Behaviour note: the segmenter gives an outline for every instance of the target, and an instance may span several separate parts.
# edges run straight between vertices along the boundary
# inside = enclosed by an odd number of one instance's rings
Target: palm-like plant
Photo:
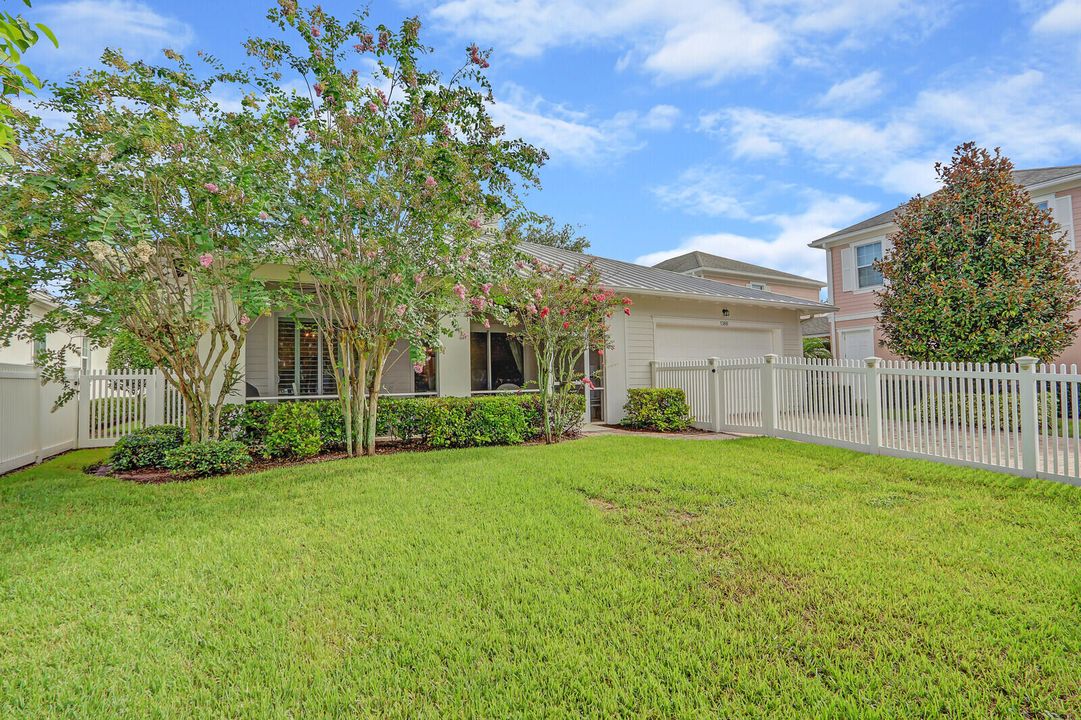
[[[803,339],[803,357],[809,359],[831,359],[832,355],[828,341],[824,338],[816,337],[808,337]]]

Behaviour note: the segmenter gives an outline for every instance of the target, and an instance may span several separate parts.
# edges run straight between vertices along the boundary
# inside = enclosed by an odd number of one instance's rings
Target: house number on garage
[[[729,321],[725,320],[723,320],[718,322],[721,327],[726,327],[729,325]]]

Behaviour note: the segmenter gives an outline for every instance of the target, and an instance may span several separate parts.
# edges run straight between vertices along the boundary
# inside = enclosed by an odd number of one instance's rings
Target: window
[[[764,291],[768,290],[766,284],[758,282],[748,282],[748,288]]]
[[[278,321],[277,356],[277,394],[281,396],[298,395],[336,395],[336,385],[332,364],[322,335],[314,321],[297,321],[292,318],[280,317]]]
[[[1050,200],[1048,199],[1038,201],[1035,203],[1036,207],[1042,210],[1050,210]]]
[[[34,364],[38,364],[42,360],[42,355],[46,352],[47,346],[45,339],[33,339],[33,360]]]
[[[855,262],[857,274],[857,287],[864,288],[879,286],[883,284],[883,276],[874,266],[875,262],[882,258],[882,245],[880,241],[857,246],[855,250]]]
[[[506,389],[514,389],[506,386],[522,387],[525,381],[524,372],[524,349],[520,342],[511,338],[505,332],[472,332],[471,337],[471,388],[473,392]]]
[[[430,355],[427,359],[421,372],[414,372],[414,393],[433,393],[437,391],[436,378],[436,360],[434,355]]]

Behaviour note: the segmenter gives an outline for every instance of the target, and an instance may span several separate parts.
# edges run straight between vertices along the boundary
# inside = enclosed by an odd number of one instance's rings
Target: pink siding
[[[789,285],[782,282],[768,279],[754,280],[754,282],[763,282],[767,287],[768,291],[792,297],[818,301],[821,293],[817,288],[813,288],[796,285]],[[708,279],[744,287],[752,280],[744,276],[731,276],[709,271],[702,273],[702,276]]]
[[[842,291],[843,285],[841,258],[841,250],[849,245],[843,245],[828,249],[832,266],[832,276],[833,286],[831,294],[834,305],[838,307],[837,314],[842,316],[848,314],[870,312],[876,311],[875,292],[865,290],[860,292]]]

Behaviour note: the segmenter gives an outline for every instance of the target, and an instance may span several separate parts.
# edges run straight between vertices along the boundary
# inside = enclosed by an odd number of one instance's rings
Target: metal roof
[[[604,285],[623,292],[673,296],[685,296],[699,299],[799,309],[821,312],[833,310],[833,306],[818,302],[687,275],[671,271],[522,241],[518,246],[523,253],[547,263],[572,267],[579,267],[590,262],[597,270]]]
[[[770,279],[790,281],[801,284],[824,287],[826,283],[802,276],[782,271],[700,251],[692,251],[657,263],[654,267],[681,273],[685,273],[697,270],[713,270],[722,272],[727,271],[748,275],[755,275]]]
[[[1017,170],[1013,172],[1013,180],[1023,187],[1029,187],[1042,184],[1073,175],[1081,173],[1081,165],[1070,165],[1057,167]],[[815,240],[809,244],[813,247],[819,247],[833,239],[863,230],[874,228],[891,223],[895,215],[905,205],[903,204],[894,208]]]

